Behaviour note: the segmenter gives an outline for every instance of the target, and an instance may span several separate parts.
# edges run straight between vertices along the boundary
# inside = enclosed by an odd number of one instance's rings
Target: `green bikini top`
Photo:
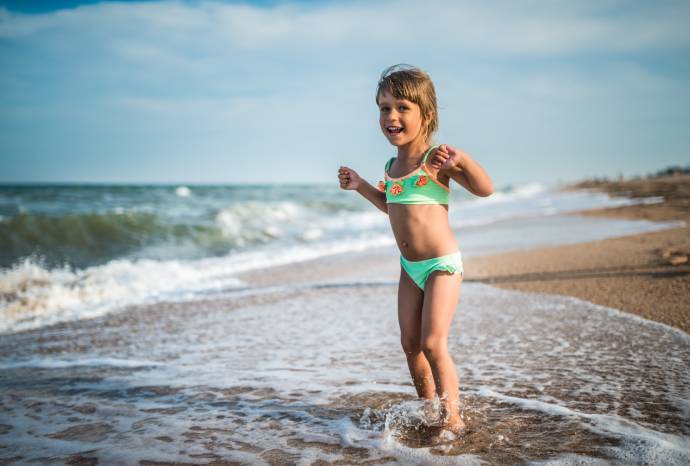
[[[437,146],[431,146],[424,155],[419,167],[406,175],[402,177],[396,178],[390,177],[388,173],[391,164],[396,158],[392,158],[386,163],[384,174],[385,181],[379,181],[379,190],[386,192],[386,203],[411,204],[448,204],[450,190],[427,171],[425,163],[428,156]]]

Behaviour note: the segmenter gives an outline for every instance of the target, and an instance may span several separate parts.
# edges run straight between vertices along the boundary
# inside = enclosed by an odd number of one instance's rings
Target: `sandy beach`
[[[590,181],[564,187],[565,190],[596,190],[605,192],[612,196],[622,196],[635,198],[657,196],[662,197],[661,202],[575,212],[577,215],[662,221],[685,221],[685,227],[563,246],[537,248],[469,259],[466,263],[466,281],[481,281],[498,287],[523,291],[569,295],[628,312],[669,325],[690,333],[690,263],[687,259],[690,254],[690,175],[679,175],[620,181]]]

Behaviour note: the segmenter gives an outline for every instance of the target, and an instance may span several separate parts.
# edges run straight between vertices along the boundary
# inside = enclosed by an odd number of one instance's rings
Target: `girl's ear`
[[[433,111],[429,111],[428,113],[427,111],[426,117],[424,120],[424,125],[425,127],[429,127],[431,124],[433,120],[433,115],[434,115]]]

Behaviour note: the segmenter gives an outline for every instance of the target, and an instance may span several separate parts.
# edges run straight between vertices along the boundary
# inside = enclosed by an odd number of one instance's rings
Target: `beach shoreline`
[[[579,226],[572,221],[579,215],[600,215],[600,211],[573,212],[562,208],[554,217],[533,206],[511,223],[490,218],[488,229],[504,230],[483,243],[471,239],[485,224],[459,231],[467,282],[449,331],[449,345],[461,382],[462,412],[470,429],[468,436],[439,445],[434,433],[436,416],[417,398],[400,344],[396,308],[400,263],[396,244],[382,240],[374,249],[365,243],[345,253],[321,254],[318,258],[279,265],[268,256],[266,266],[230,275],[242,283],[180,298],[136,304],[92,318],[72,320],[4,335],[0,347],[0,410],[6,420],[0,427],[6,460],[33,463],[47,457],[67,463],[190,464],[200,458],[220,462],[287,464],[324,462],[445,464],[456,458],[502,464],[580,458],[624,463],[635,454],[647,463],[663,457],[666,464],[687,464],[690,453],[687,448],[687,393],[690,338],[682,323],[663,318],[684,315],[679,297],[667,296],[676,314],[657,303],[656,314],[636,318],[624,302],[598,306],[595,298],[573,292],[585,285],[601,294],[595,283],[620,284],[608,294],[624,299],[633,296],[634,281],[678,280],[687,286],[687,265],[650,268],[642,247],[665,240],[674,248],[687,242],[687,226],[587,243],[574,243],[583,233],[554,239],[570,244],[480,256],[483,251],[500,251],[500,239],[517,231],[546,231],[534,241],[508,244],[548,244],[553,234]],[[651,231],[638,223],[633,230],[616,230],[614,221],[588,221],[580,226],[611,228],[587,237],[606,237],[618,231]],[[564,290],[508,290],[501,287],[564,283]],[[636,206],[659,220],[679,220],[658,213],[664,202]],[[659,289],[649,295],[660,301]],[[86,453],[82,443],[93,444]]]
[[[594,190],[608,193],[612,197],[652,198],[652,202],[618,207],[571,212],[572,215],[659,221],[673,221],[684,222],[684,226],[658,231],[561,246],[549,246],[471,258],[466,261],[466,280],[483,282],[500,288],[531,292],[567,295],[617,309],[668,325],[690,334],[690,307],[688,303],[690,276],[690,174],[614,181],[587,181],[562,187],[563,190]]]
[[[645,202],[633,205],[568,212],[568,216],[585,216],[665,222],[677,222],[682,226],[657,231],[577,243],[507,251],[489,255],[475,256],[469,252],[464,256],[465,282],[481,282],[495,287],[525,292],[566,295],[623,311],[670,326],[690,334],[690,308],[687,303],[690,289],[690,262],[680,263],[690,255],[690,175],[683,175],[630,180],[585,182],[564,186],[562,190],[588,190],[608,193],[611,197],[646,198]],[[393,246],[369,249],[358,253],[341,254],[273,268],[268,275],[265,270],[253,270],[237,276],[243,281],[260,286],[306,282],[327,283],[329,277],[340,282],[367,282],[397,285],[400,272],[397,250]]]

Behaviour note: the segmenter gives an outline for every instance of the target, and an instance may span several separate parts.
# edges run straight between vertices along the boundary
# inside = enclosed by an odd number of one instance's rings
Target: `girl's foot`
[[[465,435],[467,429],[466,425],[459,416],[457,418],[449,420],[444,424],[443,429],[451,432],[457,436]]]
[[[467,433],[467,428],[464,422],[459,417],[458,419],[444,423],[442,427],[436,428],[438,429],[431,438],[431,442],[433,446],[446,445],[451,445],[455,444],[459,441],[462,441]]]

